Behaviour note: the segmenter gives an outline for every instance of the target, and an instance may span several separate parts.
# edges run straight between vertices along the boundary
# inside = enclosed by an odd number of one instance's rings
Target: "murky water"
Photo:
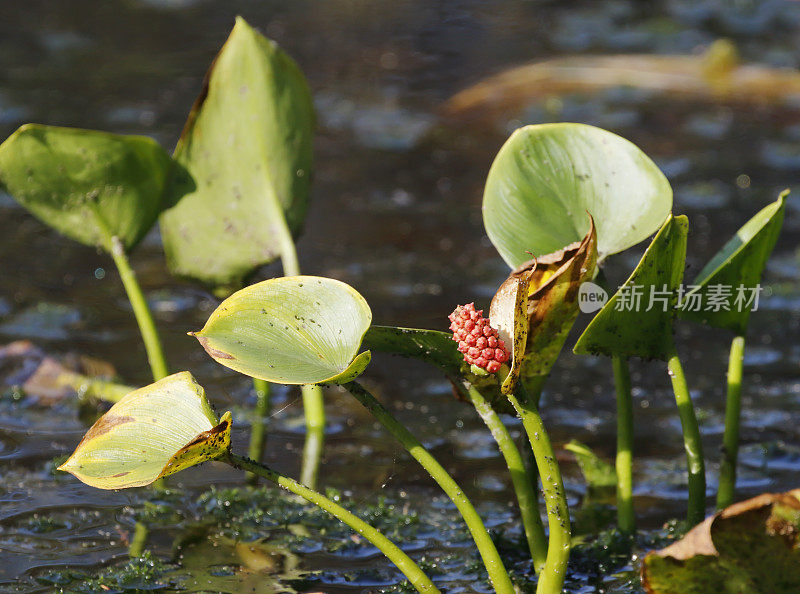
[[[299,251],[304,272],[346,280],[369,299],[377,323],[445,329],[447,315],[458,302],[486,303],[508,271],[484,235],[479,211],[482,186],[491,160],[511,129],[526,122],[579,121],[606,127],[633,140],[657,161],[675,187],[675,211],[690,216],[689,279],[736,228],[800,175],[800,110],[766,104],[741,108],[617,89],[532,102],[487,120],[444,122],[436,114],[452,93],[512,65],[559,55],[618,53],[693,53],[722,35],[735,40],[745,60],[795,68],[800,64],[800,4],[788,1],[596,2],[499,1],[217,2],[198,0],[79,1],[0,3],[0,138],[27,121],[150,134],[171,149],[211,58],[239,13],[278,42],[301,63],[315,93],[320,122],[313,204]],[[169,480],[183,492],[156,496],[147,491],[104,493],[52,472],[53,460],[71,451],[92,419],[72,401],[46,406],[7,392],[0,401],[0,591],[50,591],[124,560],[137,516],[149,512],[156,528],[147,542],[156,559],[169,564],[159,585],[199,591],[356,591],[392,585],[398,577],[374,550],[349,540],[345,532],[301,534],[297,517],[317,517],[295,504],[259,501],[274,512],[270,518],[246,516],[248,508],[222,513],[237,498],[205,493],[210,483],[221,489],[241,484],[242,476],[212,464]],[[52,353],[80,352],[110,361],[130,385],[148,382],[144,353],[116,273],[109,258],[55,235],[6,197],[0,197],[0,341],[28,338]],[[760,310],[752,317],[746,365],[741,481],[742,495],[798,487],[800,406],[800,197],[788,201],[784,230],[767,272]],[[346,394],[330,391],[330,427],[320,481],[362,505],[389,496],[387,522],[419,510],[422,521],[398,529],[414,552],[433,561],[450,592],[486,591],[469,562],[468,540],[426,477]],[[513,540],[519,532],[503,462],[475,414],[450,398],[447,383],[423,363],[376,357],[364,379],[430,447],[474,498],[490,525]],[[203,289],[169,278],[156,233],[137,250],[133,261],[156,312],[173,370],[190,369],[206,387],[219,411],[234,409],[237,447],[244,447],[253,395],[248,381],[218,366],[184,333],[200,327],[216,302]],[[635,362],[637,512],[644,528],[656,528],[685,510],[685,477],[679,424],[664,365]],[[545,390],[543,413],[557,445],[576,437],[608,457],[614,452],[614,404],[609,361],[563,354]],[[678,342],[702,422],[712,493],[723,424],[724,377],[729,337],[725,333],[681,324]],[[281,389],[269,430],[268,463],[296,477],[304,433],[298,392]],[[615,578],[578,556],[571,591],[630,590],[625,576]],[[572,504],[579,504],[584,491],[575,463],[564,453],[562,463]],[[642,252],[634,249],[608,262],[611,280],[622,281]],[[132,577],[127,590],[144,587]]]

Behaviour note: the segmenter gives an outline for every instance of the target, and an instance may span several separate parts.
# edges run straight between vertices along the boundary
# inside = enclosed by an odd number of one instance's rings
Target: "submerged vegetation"
[[[477,572],[499,594],[531,590],[544,594],[561,592],[571,571],[600,572],[628,565],[632,551],[661,546],[636,534],[633,474],[633,400],[629,358],[664,361],[672,384],[686,457],[688,543],[703,529],[706,546],[673,545],[645,558],[641,584],[654,593],[731,588],[726,576],[736,573],[739,585],[766,582],[741,553],[738,538],[775,562],[775,591],[792,591],[800,581],[795,558],[798,498],[795,491],[742,509],[734,506],[745,331],[760,290],[761,277],[783,222],[786,192],[747,222],[689,285],[683,284],[690,220],[672,214],[672,188],[655,163],[631,142],[603,129],[573,122],[525,126],[515,131],[499,151],[488,174],[483,199],[483,220],[488,237],[510,270],[485,309],[462,303],[435,330],[375,325],[368,301],[350,285],[331,278],[301,275],[294,243],[305,219],[311,178],[314,112],[308,87],[298,65],[240,18],[213,64],[172,157],[151,139],[28,123],[0,144],[0,184],[32,214],[70,238],[108,253],[118,268],[144,343],[155,383],[121,394],[118,385],[94,386],[94,391],[115,404],[95,421],[71,456],[58,467],[97,489],[168,488],[167,476],[213,460],[273,483],[288,493],[265,489],[211,491],[198,502],[205,523],[191,527],[195,536],[214,532],[216,545],[233,548],[246,566],[267,570],[275,564],[291,565],[292,545],[261,542],[264,526],[285,531],[290,542],[325,539],[326,551],[368,543],[387,557],[405,577],[392,586],[436,593],[442,588],[439,561],[423,557],[413,542],[425,528],[426,512],[380,499],[366,506],[316,487],[324,446],[323,388],[346,391],[399,443],[449,499],[455,510],[447,528],[474,545]],[[302,386],[306,432],[300,481],[264,463],[264,423],[253,425],[247,457],[231,448],[235,414],[216,414],[204,389],[187,370],[170,375],[152,315],[127,259],[130,253],[158,219],[171,271],[207,284],[223,299],[200,330],[189,332],[216,363],[254,379],[258,418],[267,417],[272,384]],[[503,456],[515,492],[523,539],[514,542],[495,532],[443,462],[371,391],[363,377],[377,352],[421,359],[439,370],[459,399],[473,406]],[[570,509],[557,453],[540,412],[542,390],[581,310],[594,316],[574,346],[574,353],[611,357],[617,397],[617,453],[614,469],[582,444],[571,444],[594,496],[605,492],[597,508]],[[731,346],[721,477],[716,500],[720,513],[704,521],[709,491],[698,419],[674,330],[679,317],[736,333]],[[157,502],[137,516],[129,564],[93,578],[53,571],[41,583],[71,591],[130,591],[180,588],[190,578],[144,552],[150,529],[162,520]],[[606,260],[653,237],[628,279],[614,292],[602,272]],[[576,533],[576,519],[586,523],[614,504],[618,529],[589,538]],[[280,258],[284,275],[243,287],[255,268]],[[227,570],[219,567],[208,578],[222,590]],[[512,437],[507,415],[517,416],[521,440]],[[189,538],[175,547],[184,555],[194,545]]]

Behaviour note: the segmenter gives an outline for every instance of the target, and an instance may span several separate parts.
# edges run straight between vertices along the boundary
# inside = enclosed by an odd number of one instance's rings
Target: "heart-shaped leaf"
[[[517,268],[529,259],[529,252],[538,257],[558,250],[585,237],[591,227],[585,212],[590,212],[597,227],[599,261],[644,240],[656,230],[672,207],[672,191],[666,178],[652,161],[632,143],[610,132],[584,124],[560,123],[526,126],[515,131],[497,154],[487,179],[483,201],[484,225],[491,241],[510,267]]]
[[[777,240],[783,222],[786,198],[790,191],[784,190],[778,199],[761,210],[739,229],[735,235],[705,266],[694,281],[692,289],[688,292],[679,311],[680,317],[739,332],[744,333],[754,304],[764,268]]]
[[[107,251],[112,251],[112,237],[116,236],[127,249],[134,247],[151,228],[163,207],[163,195],[171,164],[170,156],[153,140],[148,137],[119,135],[98,131],[27,124],[21,127],[0,145],[0,185],[35,216],[67,237],[89,246],[100,246]]]
[[[119,401],[90,428],[70,458],[58,468],[70,473],[86,484],[102,489],[118,489],[148,485],[157,479],[223,455],[230,449],[231,415],[227,412],[219,422],[206,399],[204,391],[189,372],[181,372],[130,393]]]
[[[578,354],[636,356],[648,359],[667,359],[673,348],[673,323],[679,287],[683,277],[685,261],[688,220],[684,215],[674,217],[670,214],[646,251],[636,268],[628,279],[595,316],[577,342],[573,350]]]
[[[578,292],[581,283],[593,277],[597,259],[596,243],[597,239],[594,226],[590,221],[590,228],[583,240],[553,253],[527,262],[512,272],[493,298],[490,309],[490,321],[498,330],[502,339],[513,346],[512,370],[502,386],[503,393],[508,394],[513,390],[517,375],[521,373],[526,380],[548,375],[578,314]]]
[[[280,256],[282,242],[291,240],[290,234],[299,232],[305,217],[311,177],[314,113],[310,91],[300,69],[276,44],[258,33],[238,16],[232,32],[207,73],[203,91],[192,109],[174,155],[191,176],[189,189],[182,183],[173,184],[173,192],[182,198],[161,216],[161,232],[170,270],[179,275],[195,278],[213,285],[236,285],[255,268]]]
[[[642,582],[647,592],[655,594],[686,594],[716,592],[723,594],[748,592],[793,593],[800,591],[800,530],[800,489],[786,493],[774,494],[768,493],[733,505],[710,517],[695,527],[681,540],[661,550],[647,555],[642,566]]]
[[[371,311],[363,297],[349,285],[333,279],[309,276],[297,276],[270,279],[244,288],[223,301],[210,317],[202,330],[194,334],[212,358],[223,365],[249,376],[284,384],[341,384],[351,381],[363,372],[370,360],[370,352],[357,353],[371,321]]]

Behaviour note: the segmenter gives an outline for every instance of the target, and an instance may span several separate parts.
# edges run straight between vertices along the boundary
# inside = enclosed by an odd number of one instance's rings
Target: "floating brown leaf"
[[[712,516],[693,528],[683,539],[659,551],[650,553],[642,564],[642,583],[647,592],[654,594],[685,594],[706,592],[727,593],[739,592],[792,593],[800,591],[800,552],[797,547],[800,536],[800,489],[784,493],[769,493],[735,504]]]

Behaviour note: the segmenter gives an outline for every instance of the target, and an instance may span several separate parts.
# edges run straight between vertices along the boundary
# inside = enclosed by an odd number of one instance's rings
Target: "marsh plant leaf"
[[[372,325],[367,331],[363,338],[362,348],[370,350],[419,359],[435,365],[449,375],[459,374],[464,364],[463,356],[457,349],[457,344],[452,338],[452,334],[434,330],[418,329]]]
[[[349,285],[333,279],[309,276],[295,276],[270,279],[244,288],[223,301],[210,317],[202,330],[194,334],[211,357],[223,365],[248,376],[285,384],[336,384],[347,383],[362,373],[371,359],[369,351],[358,353],[364,335],[371,323],[371,311],[363,297]]]
[[[554,252],[585,237],[591,227],[586,211],[593,217],[597,230],[599,260],[639,243],[657,230],[672,207],[672,192],[668,181],[655,164],[631,142],[605,130],[578,123],[557,123],[526,126],[515,131],[500,150],[489,172],[483,197],[483,218],[488,237],[511,268],[521,267],[529,258],[529,252],[538,257]]]
[[[647,359],[667,359],[673,348],[673,323],[678,292],[683,276],[685,262],[688,219],[683,215],[676,217],[669,215],[631,275],[592,320],[575,345],[574,352],[579,354],[635,356]]]
[[[703,594],[710,592],[729,594],[752,592],[786,594],[800,592],[800,490],[779,494],[765,494],[733,505],[710,517],[695,527],[681,540],[661,550],[647,555],[642,566],[642,582],[647,592],[654,594]]]
[[[583,240],[570,245],[558,251],[527,262],[512,272],[493,298],[490,309],[490,320],[493,326],[497,327],[500,335],[508,344],[513,346],[512,371],[501,389],[506,395],[512,391],[517,375],[521,374],[527,380],[547,375],[558,356],[579,311],[577,298],[580,284],[592,278],[597,260],[596,242],[598,238],[590,218],[590,228]]]
[[[692,290],[685,296],[684,307],[679,310],[680,317],[735,331],[744,334],[754,302],[753,290],[759,285],[765,265],[777,241],[783,222],[786,198],[789,190],[782,192],[776,201],[766,206],[747,222],[704,267],[694,281]],[[711,298],[720,305],[708,307]]]
[[[281,255],[281,242],[291,233],[298,233],[305,218],[311,178],[314,113],[310,91],[301,70],[277,45],[260,34],[238,16],[232,32],[207,73],[203,90],[192,109],[173,156],[189,172],[191,188],[179,182],[173,185],[173,194],[182,197],[161,216],[161,231],[170,269],[176,274],[197,279],[213,285],[239,285],[242,279],[259,266],[274,260]]]
[[[165,187],[171,168],[171,159],[155,140],[140,136],[125,136],[98,131],[27,124],[21,127],[0,145],[0,185],[37,218],[64,235],[83,244],[112,251],[111,237],[117,236],[127,250],[133,248],[151,228],[162,209]]]
[[[218,421],[206,399],[204,391],[189,372],[181,372],[130,393],[119,401],[90,428],[72,455],[59,469],[70,473],[86,484],[102,489],[118,489],[148,485],[157,479],[225,454],[230,449],[231,416],[228,412]]]

